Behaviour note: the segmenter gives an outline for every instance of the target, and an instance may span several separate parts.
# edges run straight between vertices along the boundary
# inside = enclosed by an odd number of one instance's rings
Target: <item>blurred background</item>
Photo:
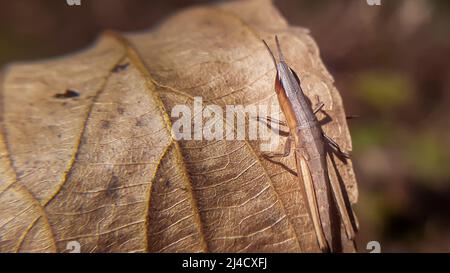
[[[361,197],[356,208],[361,224],[361,230],[358,236],[358,250],[365,253],[367,241],[380,241],[382,252],[450,252],[450,27],[450,0],[403,0],[393,1],[381,0],[381,6],[369,6],[365,0],[274,0],[275,4],[290,23],[308,28],[319,46],[323,60],[330,71],[343,98],[347,114],[360,115],[359,119],[349,121],[354,146],[353,157]],[[35,60],[69,53],[91,45],[97,36],[105,29],[124,31],[142,30],[153,26],[169,15],[187,6],[217,1],[172,0],[160,1],[130,0],[83,0],[80,7],[69,7],[64,0],[0,0],[0,68],[9,62]]]

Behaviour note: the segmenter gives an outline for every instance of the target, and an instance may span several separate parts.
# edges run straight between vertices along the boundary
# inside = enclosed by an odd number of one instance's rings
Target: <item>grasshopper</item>
[[[347,208],[339,182],[329,178],[327,163],[326,144],[331,146],[344,157],[348,157],[331,138],[325,135],[315,114],[322,109],[324,103],[319,103],[317,107],[313,110],[311,103],[302,90],[299,77],[294,70],[287,65],[277,35],[275,37],[279,58],[278,63],[273,53],[267,43],[263,41],[269,52],[276,69],[275,89],[280,107],[286,119],[286,123],[279,121],[280,124],[288,126],[289,134],[283,154],[273,154],[269,157],[280,156],[286,156],[290,154],[292,141],[294,145],[297,172],[303,195],[314,229],[319,247],[322,252],[334,252],[334,242],[340,239],[340,233],[334,232],[340,228],[334,219],[333,210],[336,205],[348,239],[353,240],[358,226],[350,220],[356,221],[352,210]]]

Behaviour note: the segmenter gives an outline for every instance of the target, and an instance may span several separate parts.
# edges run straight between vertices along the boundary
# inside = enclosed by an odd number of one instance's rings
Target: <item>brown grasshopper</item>
[[[339,182],[329,178],[327,163],[326,145],[330,145],[345,158],[349,156],[342,152],[337,144],[323,133],[318,120],[315,115],[325,105],[321,103],[313,110],[310,102],[302,90],[299,77],[286,63],[277,36],[275,36],[279,58],[278,63],[267,43],[263,40],[271,56],[277,71],[275,82],[275,89],[281,109],[285,117],[287,124],[280,121],[280,125],[288,125],[290,133],[285,146],[284,154],[273,154],[269,157],[280,156],[289,156],[291,148],[291,142],[294,141],[295,149],[296,167],[300,183],[303,183],[302,191],[321,251],[329,252],[334,250],[333,243],[340,234],[336,234],[336,221],[334,221],[333,209],[336,203],[348,239],[354,239],[357,226],[354,227],[345,203]],[[350,211],[353,218],[355,215]]]

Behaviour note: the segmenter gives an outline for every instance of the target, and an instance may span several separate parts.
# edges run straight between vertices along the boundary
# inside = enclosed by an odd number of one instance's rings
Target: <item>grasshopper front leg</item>
[[[265,153],[264,156],[269,158],[280,157],[288,157],[290,154],[291,153],[292,139],[291,135],[289,135],[284,146],[283,153]]]

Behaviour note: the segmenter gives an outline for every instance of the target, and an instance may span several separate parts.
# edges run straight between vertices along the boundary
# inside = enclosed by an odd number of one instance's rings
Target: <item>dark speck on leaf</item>
[[[119,64],[115,66],[112,70],[113,73],[117,73],[122,71],[126,69],[129,65],[129,63],[124,63],[126,64]]]
[[[137,119],[136,122],[135,126],[136,125],[138,127],[144,126],[143,125],[143,123],[141,119]]]
[[[117,192],[116,191],[120,184],[119,178],[115,175],[112,175],[111,180],[108,185],[107,188],[107,195],[112,197],[115,198],[117,194]]]
[[[101,123],[101,128],[106,129],[110,128],[111,126],[111,122],[107,120],[102,120]]]
[[[87,142],[87,138],[84,136],[81,138],[80,145],[85,145]]]
[[[59,99],[63,99],[79,97],[80,96],[79,92],[72,90],[68,89],[64,92],[66,93],[59,93],[54,95],[55,98]]]
[[[125,111],[124,108],[119,106],[117,109],[118,113],[121,115],[123,115]]]

